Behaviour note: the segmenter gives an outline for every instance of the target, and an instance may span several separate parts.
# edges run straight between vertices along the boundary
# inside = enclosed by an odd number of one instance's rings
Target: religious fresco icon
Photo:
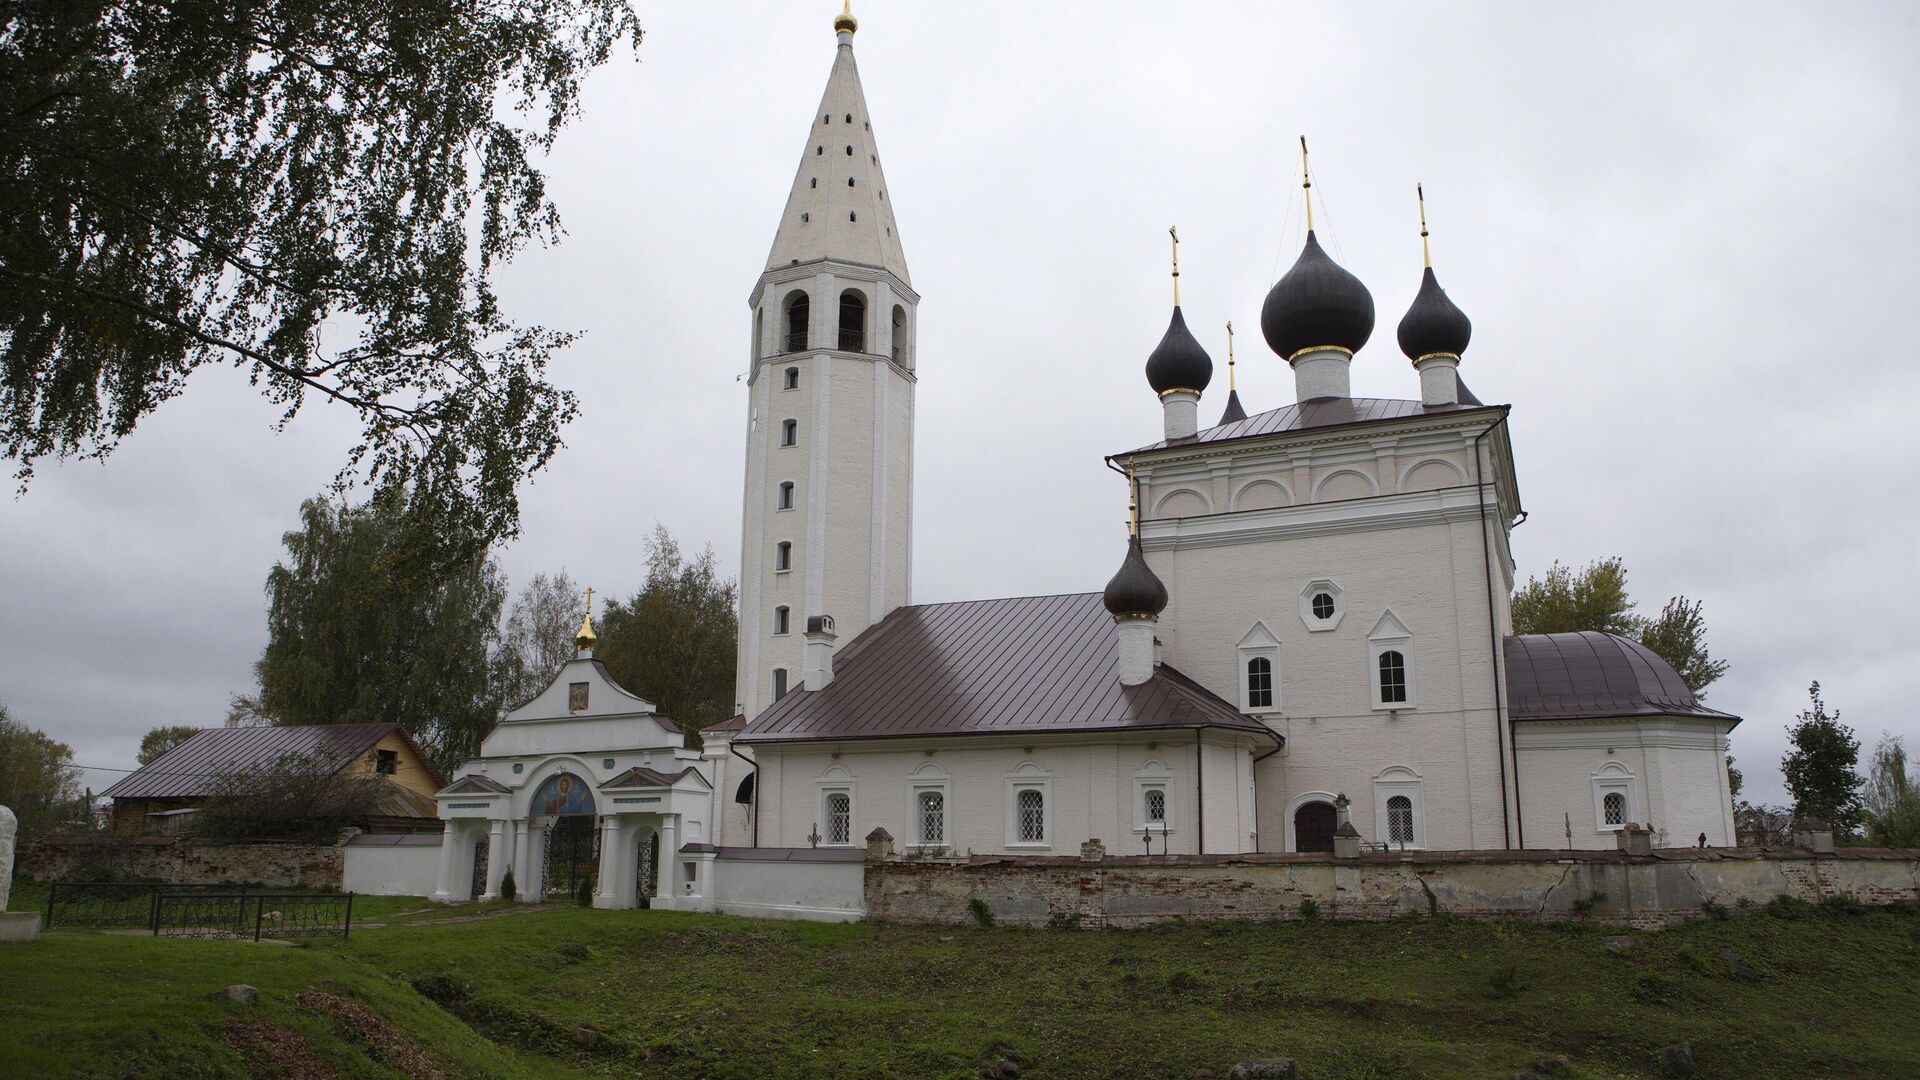
[[[531,802],[531,814],[552,816],[575,815],[592,815],[596,810],[589,786],[578,777],[569,773],[560,773],[546,780],[537,790]]]
[[[576,682],[569,685],[568,708],[570,712],[577,711],[582,711],[588,708],[589,692],[589,682]]]

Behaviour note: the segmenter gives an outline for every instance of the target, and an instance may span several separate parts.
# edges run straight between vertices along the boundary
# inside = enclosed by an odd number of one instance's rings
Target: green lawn
[[[241,1016],[280,1022],[305,1042],[321,1075],[395,1076],[396,1051],[292,996],[314,988],[372,1009],[448,1076],[835,1077],[974,1076],[996,1043],[1015,1049],[1028,1076],[1178,1078],[1254,1056],[1293,1055],[1307,1077],[1506,1077],[1545,1056],[1568,1055],[1574,1077],[1659,1076],[1659,1047],[1686,1040],[1704,1077],[1920,1075],[1920,920],[1913,908],[1868,912],[1794,905],[1637,936],[1631,951],[1609,952],[1604,928],[1404,919],[1389,923],[1205,924],[1103,932],[805,924],[651,912],[601,912],[559,907],[475,922],[393,926],[303,948],[97,935],[54,936],[0,952],[0,1076],[248,1076],[249,1062],[226,1031]],[[261,989],[259,1006],[233,1006],[217,994],[236,980]],[[390,912],[419,906],[397,898]]]

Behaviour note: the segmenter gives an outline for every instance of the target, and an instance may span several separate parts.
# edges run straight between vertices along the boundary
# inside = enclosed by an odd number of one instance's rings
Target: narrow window
[[[826,125],[830,124],[830,114],[823,114],[822,120],[822,124]]]
[[[866,301],[864,294],[856,290],[849,289],[842,293],[839,303],[839,318],[838,322],[839,348],[846,351],[865,352]]]
[[[897,364],[905,365],[907,350],[907,338],[906,317],[904,308],[896,303],[893,308],[891,317],[892,333],[891,352],[893,361]]]
[[[853,121],[850,113],[844,115],[844,121],[849,124]]]
[[[803,211],[800,218],[803,223],[808,223],[810,220],[810,212]]]
[[[857,212],[849,211],[849,218],[850,222],[857,221]]]
[[[1608,826],[1620,826],[1624,824],[1626,819],[1626,800],[1624,794],[1617,792],[1609,792],[1604,797],[1603,803],[1604,813],[1604,824]]]
[[[848,177],[848,185],[851,189],[856,186],[855,179],[852,177]]]
[[[787,297],[785,308],[785,351],[790,352],[805,351],[808,347],[808,327],[810,315],[810,301],[806,293],[797,291]]]
[[[1405,795],[1395,795],[1387,800],[1388,838],[1391,843],[1401,845],[1411,845],[1414,841],[1413,801]]]
[[[1266,656],[1251,658],[1247,663],[1247,699],[1249,709],[1258,709],[1271,708],[1273,700],[1272,677],[1272,661]]]
[[[782,425],[781,446],[790,447],[797,444],[797,419],[785,419]]]
[[[853,148],[849,144],[845,149],[847,156],[852,156]]]
[[[1166,821],[1166,792],[1164,788],[1155,787],[1145,790],[1145,819],[1149,826],[1164,828]]]
[[[798,389],[799,385],[799,370],[796,366],[785,369],[784,378],[784,388],[790,390]]]
[[[776,552],[775,567],[776,571],[787,571],[791,569],[791,557],[792,545],[790,541],[779,541],[776,546]]]
[[[774,699],[777,703],[786,695],[788,688],[788,679],[787,670],[783,668],[775,668],[772,673],[773,691]]]
[[[814,188],[817,189],[817,177],[813,177],[815,178],[810,178],[810,188]]]
[[[394,775],[397,770],[397,752],[392,750],[380,749],[376,753],[375,772],[380,775]]]
[[[789,633],[790,615],[790,609],[785,606],[777,606],[774,612],[773,631],[774,635],[784,635]]]
[[[826,842],[835,845],[851,844],[851,796],[845,792],[830,792],[826,798],[827,833]]]
[[[919,795],[918,813],[920,830],[920,843],[924,845],[944,845],[944,793],[939,791],[921,791]]]
[[[794,482],[789,481],[780,483],[777,507],[781,510],[792,510],[794,505]]]
[[[1404,655],[1397,650],[1387,650],[1379,654],[1378,664],[1379,670],[1380,700],[1384,703],[1404,703],[1407,699],[1406,673]]]
[[[822,155],[824,151],[823,146],[816,146],[816,155]]]
[[[1018,835],[1022,843],[1042,843],[1046,842],[1044,795],[1039,788],[1024,788],[1019,791],[1017,797]]]

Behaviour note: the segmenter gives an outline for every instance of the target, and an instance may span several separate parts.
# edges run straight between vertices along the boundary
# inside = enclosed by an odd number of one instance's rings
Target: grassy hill
[[[1920,1075],[1920,919],[1911,907],[1878,912],[1787,903],[1634,938],[1623,952],[1607,947],[1618,932],[1590,927],[1404,919],[1389,923],[1206,924],[1107,932],[798,924],[655,912],[598,912],[556,907],[479,921],[391,926],[304,948],[107,935],[59,935],[0,950],[0,1076],[154,1077],[326,1076],[971,1077],[1009,1046],[1029,1077],[1186,1077],[1249,1057],[1295,1056],[1305,1077],[1507,1077],[1543,1058],[1566,1055],[1572,1077],[1660,1076],[1662,1045],[1689,1042],[1702,1077]],[[260,989],[258,1005],[234,1005],[220,991],[238,981]],[[383,900],[356,918],[402,912],[416,902]]]

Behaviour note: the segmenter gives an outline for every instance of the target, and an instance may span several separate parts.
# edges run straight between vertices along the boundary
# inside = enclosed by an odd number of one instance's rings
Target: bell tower
[[[845,9],[834,21],[837,50],[823,97],[810,118],[809,132],[767,262],[749,297],[752,317],[736,700],[749,720],[802,683],[805,629],[809,616],[831,616],[844,642],[910,599],[913,434],[918,294],[913,291],[852,49],[857,20]]]

